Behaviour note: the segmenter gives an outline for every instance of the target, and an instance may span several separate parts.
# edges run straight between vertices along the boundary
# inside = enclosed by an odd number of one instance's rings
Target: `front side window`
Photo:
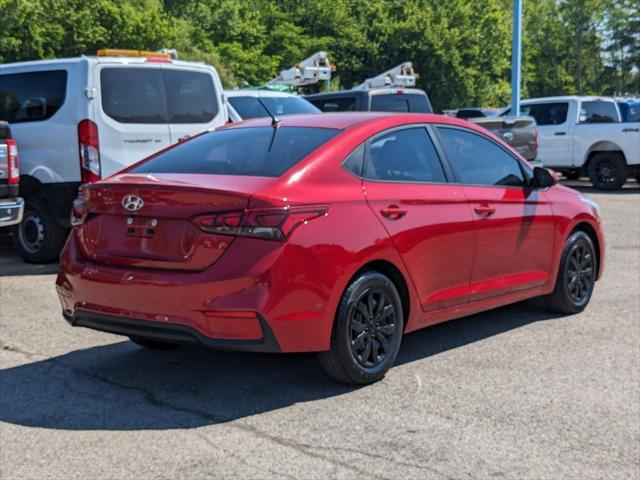
[[[242,119],[259,118],[270,116],[263,106],[264,105],[275,116],[294,114],[320,113],[320,110],[307,101],[299,97],[263,97],[259,98],[250,96],[229,96],[229,101],[233,107]]]
[[[106,68],[101,71],[102,108],[106,115],[121,123],[162,124],[172,123],[176,124],[209,123],[218,112],[218,104],[215,87],[210,74],[206,73],[172,69],[164,70],[156,68]]]
[[[455,175],[461,183],[469,185],[502,186],[511,186],[522,187],[527,184],[518,160],[494,143],[478,134],[466,130],[443,127],[437,127],[448,158]]]
[[[134,173],[169,173],[202,174],[278,177],[341,131],[336,129],[297,127],[262,127],[232,128],[209,132],[182,143],[144,162],[130,171]]]
[[[399,130],[383,135],[374,139],[369,146],[364,176],[366,179],[380,181],[446,183],[446,179],[441,163],[434,146],[425,128],[419,127]]]
[[[52,117],[61,107],[64,103],[66,94],[67,70],[52,70],[50,71],[42,71],[0,75],[0,120],[4,120],[10,123],[18,123],[45,120]]]
[[[614,102],[596,101],[583,101],[581,106],[579,123],[613,123],[618,122],[618,112]]]
[[[555,103],[526,104],[520,107],[521,115],[534,117],[538,126],[553,125],[559,125],[566,122],[567,118],[569,104],[566,102],[559,102]]]

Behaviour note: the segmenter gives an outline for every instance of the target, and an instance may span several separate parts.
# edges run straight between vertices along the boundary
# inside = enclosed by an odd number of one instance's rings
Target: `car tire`
[[[616,190],[622,187],[627,179],[628,175],[628,170],[623,156],[617,152],[601,152],[595,154],[589,163],[588,170],[589,178],[594,187],[600,190]]]
[[[13,227],[13,239],[14,245],[25,262],[34,263],[44,263],[57,261],[68,235],[68,229],[59,225],[43,201],[38,198],[27,198],[25,204],[25,208],[22,222]]]
[[[140,346],[148,349],[157,350],[168,350],[173,349],[178,347],[178,344],[169,342],[158,341],[140,337],[130,336],[130,340],[136,344]]]
[[[555,286],[553,292],[545,297],[546,305],[556,313],[570,314],[579,313],[585,309],[592,295],[596,277],[598,261],[593,242],[589,236],[584,231],[576,231],[570,235],[565,244],[561,258]]]
[[[384,275],[375,271],[367,271],[360,274],[350,284],[342,295],[337,311],[331,335],[330,350],[318,354],[320,363],[325,372],[334,379],[343,383],[365,385],[381,380],[395,361],[400,348],[404,326],[404,315],[400,296],[392,281]]]

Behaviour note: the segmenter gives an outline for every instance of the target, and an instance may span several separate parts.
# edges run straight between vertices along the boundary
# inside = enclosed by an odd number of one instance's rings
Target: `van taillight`
[[[81,179],[82,183],[89,183],[97,181],[101,179],[100,159],[98,133],[97,127],[94,122],[84,119],[78,125],[79,154],[81,173]]]
[[[9,184],[19,184],[19,164],[18,149],[15,141],[11,139],[6,139],[7,153],[7,171],[8,175],[7,182]]]

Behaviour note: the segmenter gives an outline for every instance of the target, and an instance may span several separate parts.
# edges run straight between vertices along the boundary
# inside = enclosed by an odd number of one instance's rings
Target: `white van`
[[[13,231],[16,245],[25,261],[42,262],[56,259],[66,238],[71,205],[81,184],[104,178],[135,162],[192,134],[224,124],[228,117],[220,80],[216,70],[210,65],[173,60],[169,54],[136,51],[102,50],[95,56],[83,56],[78,58],[36,61],[0,65],[0,119],[10,122],[13,135],[20,147],[20,189],[26,203],[23,220]]]

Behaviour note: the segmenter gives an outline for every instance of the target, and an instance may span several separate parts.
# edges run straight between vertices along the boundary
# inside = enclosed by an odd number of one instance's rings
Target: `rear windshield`
[[[50,71],[42,71],[0,75],[0,119],[13,123],[29,122],[45,120],[51,117],[60,109],[64,102],[66,94],[67,74],[66,70],[52,70]]]
[[[178,145],[132,169],[131,173],[183,173],[278,177],[313,151],[340,132],[336,129],[297,127],[251,127],[221,130],[208,133]]]
[[[121,123],[167,124],[166,123],[178,124],[209,123],[218,112],[218,105],[214,83],[210,73],[171,69],[143,68],[104,68],[101,73],[102,107],[106,115]]]
[[[229,101],[242,119],[246,119],[264,117],[268,117],[269,115],[261,103],[274,115],[304,114],[313,113],[319,113],[320,110],[304,99],[297,97],[263,97],[259,98],[248,96],[230,96]]]
[[[396,112],[432,113],[429,103],[426,96],[421,94],[392,93],[390,94],[380,94],[372,95],[371,100],[371,111]]]

